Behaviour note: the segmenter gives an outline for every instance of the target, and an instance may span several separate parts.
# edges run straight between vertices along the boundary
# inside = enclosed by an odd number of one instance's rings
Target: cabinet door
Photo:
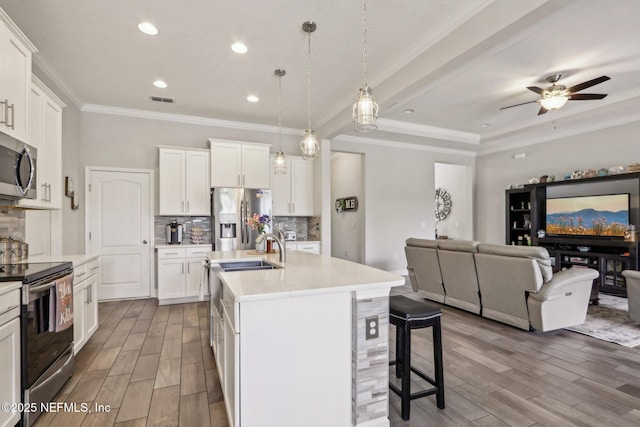
[[[74,337],[74,354],[77,354],[87,341],[85,313],[86,302],[85,297],[85,291],[86,281],[83,281],[74,285],[73,297],[74,317],[73,333]]]
[[[98,303],[97,298],[98,292],[98,280],[99,274],[95,274],[86,280],[85,295],[85,328],[87,341],[94,333],[98,327]]]
[[[242,186],[246,188],[259,189],[266,189],[270,188],[270,175],[269,146],[265,145],[248,145],[242,145]]]
[[[181,259],[166,259],[158,260],[158,299],[175,298],[185,297],[185,285],[186,275],[184,259],[180,258]]]
[[[0,43],[3,43],[0,47],[0,59],[3,63],[4,71],[1,77],[2,98],[7,100],[9,105],[3,107],[2,112],[7,108],[8,120],[11,126],[1,125],[4,132],[23,142],[27,142],[27,128],[29,121],[28,112],[31,82],[31,51],[0,22]]]
[[[291,158],[291,207],[292,215],[297,216],[313,216],[313,162],[311,161],[298,158]]]
[[[20,323],[18,317],[8,322],[0,327],[0,366],[3,366],[0,370],[0,401],[4,403],[21,403],[20,391],[21,389],[20,376]],[[14,426],[20,419],[20,411],[0,411],[0,426]]]
[[[211,189],[210,180],[210,151],[192,151],[186,150],[186,187],[185,191],[186,205],[186,215],[210,216],[210,193]]]
[[[211,187],[242,187],[241,177],[242,173],[242,147],[240,143],[218,142],[211,142]]]
[[[62,178],[61,167],[61,161],[62,107],[45,95],[43,100],[42,111],[42,119],[41,136],[38,169],[40,171],[44,170],[46,174],[44,180],[46,184],[45,197],[50,209],[61,209],[61,203]]]
[[[239,383],[239,355],[237,351],[238,347],[237,343],[238,337],[233,328],[225,310],[224,316],[224,379],[224,394],[228,412],[230,426],[234,426],[237,418],[237,409],[236,405],[237,399],[237,386]]]
[[[286,159],[287,174],[282,175],[274,174],[271,167],[272,210],[273,216],[290,216],[290,194],[291,190],[290,186],[291,182],[291,162],[289,158]],[[270,159],[273,161],[273,155]]]
[[[203,268],[202,263],[203,260],[200,258],[192,258],[186,260],[187,275],[186,284],[186,296],[198,296],[200,293],[200,287],[202,276],[202,272]]]
[[[186,207],[185,204],[185,151],[183,150],[161,148],[159,151],[159,215],[184,215]]]

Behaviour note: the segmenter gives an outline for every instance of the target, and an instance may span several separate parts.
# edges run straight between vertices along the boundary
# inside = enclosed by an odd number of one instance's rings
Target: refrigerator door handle
[[[244,222],[244,223],[246,239],[246,243],[248,246],[250,238],[249,233],[249,227],[247,223],[247,221]],[[245,218],[249,219],[249,204],[247,199],[245,199]]]
[[[244,200],[241,200],[240,207],[240,218],[241,224],[240,228],[241,236],[241,244],[244,244],[244,238],[245,230],[244,225],[245,221],[244,212]]]

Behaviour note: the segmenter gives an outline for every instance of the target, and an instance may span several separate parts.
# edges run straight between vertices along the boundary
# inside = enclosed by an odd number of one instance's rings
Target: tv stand
[[[602,292],[626,297],[626,287],[624,278],[621,274],[623,270],[636,270],[638,265],[638,247],[637,242],[627,242],[620,240],[611,240],[595,241],[591,239],[577,239],[557,237],[548,237],[538,239],[538,245],[546,248],[552,260],[552,267],[555,272],[570,268],[591,268],[599,271],[600,275],[594,281],[590,300],[593,304],[598,305],[598,292]],[[589,247],[587,251],[578,249],[578,247]]]

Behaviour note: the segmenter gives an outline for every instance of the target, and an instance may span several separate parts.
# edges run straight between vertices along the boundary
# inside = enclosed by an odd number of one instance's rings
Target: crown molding
[[[157,112],[93,104],[86,104],[82,106],[81,111],[93,113],[115,115],[129,117],[182,123],[187,124],[234,129],[254,131],[279,134],[279,126],[258,124],[217,119],[168,113]],[[283,134],[299,136],[305,135],[303,130],[283,127],[282,132]]]
[[[396,148],[430,152],[437,153],[458,155],[470,157],[476,157],[477,155],[474,151],[470,151],[457,149],[437,147],[428,145],[423,145],[387,140],[371,138],[346,135],[338,135],[331,140],[331,149],[336,148],[340,142],[355,143],[367,145],[371,145],[380,146],[388,148]]]
[[[58,75],[50,65],[41,55],[37,54],[32,57],[33,61],[42,71],[57,87],[71,102],[73,105],[79,109],[81,109],[84,103],[78,98],[75,95],[68,87]]]
[[[0,21],[4,22],[11,32],[15,34],[16,37],[33,53],[38,52],[38,50],[17,25],[13,21],[0,6]]]
[[[66,105],[50,88],[49,88],[35,75],[32,74],[32,83],[49,97],[61,107],[65,109]]]
[[[480,135],[475,133],[454,130],[446,128],[418,124],[387,119],[382,119],[378,118],[376,122],[379,130],[403,134],[450,141],[476,145],[480,145]]]

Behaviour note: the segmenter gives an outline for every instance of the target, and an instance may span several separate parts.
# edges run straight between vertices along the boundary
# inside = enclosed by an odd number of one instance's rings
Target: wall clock
[[[441,221],[445,219],[449,214],[451,210],[451,198],[449,193],[445,189],[439,188],[435,190],[435,216],[437,221]]]

